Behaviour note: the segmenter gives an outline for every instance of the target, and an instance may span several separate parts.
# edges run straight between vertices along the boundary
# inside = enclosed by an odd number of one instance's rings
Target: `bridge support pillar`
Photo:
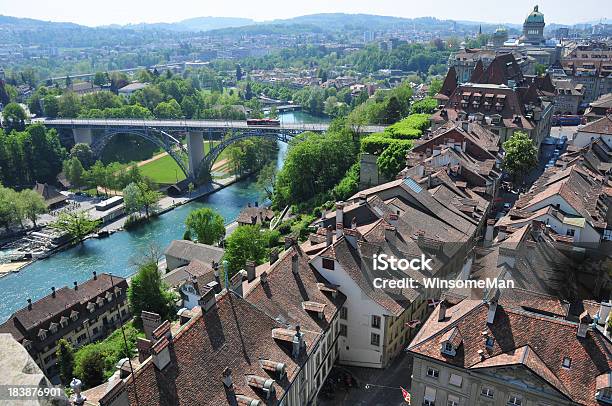
[[[84,143],[88,145],[92,145],[93,139],[92,129],[86,128],[74,128],[73,133],[75,144],[78,143]]]
[[[190,131],[187,135],[187,141],[189,161],[189,172],[193,177],[197,176],[196,171],[199,165],[202,161],[204,157],[204,145],[203,132],[197,131]]]

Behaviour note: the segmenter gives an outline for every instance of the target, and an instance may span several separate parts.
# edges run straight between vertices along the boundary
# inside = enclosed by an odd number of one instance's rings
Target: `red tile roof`
[[[438,321],[439,305],[434,311],[410,345],[410,352],[458,367],[472,370],[484,368],[494,368],[510,365],[522,365],[541,378],[562,394],[579,404],[589,406],[599,405],[595,397],[598,376],[609,372],[612,368],[612,345],[598,330],[590,330],[585,338],[577,338],[577,323],[544,316],[507,306],[498,305],[493,323],[487,325],[488,305],[481,300],[464,300],[446,310],[447,317],[443,322]],[[463,339],[462,344],[453,358],[440,352],[439,338],[455,327],[460,331]],[[495,338],[492,348],[485,347],[482,331]],[[562,367],[565,356],[571,358],[571,368]]]

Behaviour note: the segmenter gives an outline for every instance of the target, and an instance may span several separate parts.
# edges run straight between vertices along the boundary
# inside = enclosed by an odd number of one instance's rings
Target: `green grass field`
[[[185,176],[173,158],[167,155],[148,163],[140,167],[142,174],[150,178],[155,182],[159,184],[172,184],[178,181],[185,179]],[[204,153],[207,154],[210,148],[209,144],[207,141],[204,145]],[[225,152],[224,150],[218,159],[223,159]]]

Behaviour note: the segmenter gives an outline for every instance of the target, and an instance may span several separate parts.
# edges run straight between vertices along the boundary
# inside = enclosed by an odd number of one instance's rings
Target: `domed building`
[[[508,33],[507,29],[503,27],[498,27],[492,35],[491,42],[494,47],[502,47],[504,44],[508,39]]]
[[[544,32],[545,23],[544,18],[544,14],[540,12],[537,5],[536,5],[531,13],[527,17],[523,25],[523,35],[520,42],[535,45],[539,45],[545,43]]]

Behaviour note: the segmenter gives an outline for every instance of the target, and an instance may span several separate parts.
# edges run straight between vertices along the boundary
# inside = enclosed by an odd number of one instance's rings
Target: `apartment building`
[[[436,308],[410,345],[408,350],[414,357],[411,394],[413,404],[422,405],[483,406],[498,405],[544,406],[583,405],[593,406],[612,403],[612,368],[611,345],[594,319],[600,317],[600,309],[587,303],[579,303],[583,311],[576,318],[571,314],[568,307],[557,298],[521,291],[502,300],[498,291],[482,299],[445,300]]]
[[[55,377],[58,373],[55,354],[58,340],[65,339],[76,348],[106,337],[130,317],[127,299],[127,281],[123,278],[106,274],[97,275],[94,271],[93,278],[81,284],[74,282],[74,288],[64,287],[58,290],[51,288],[51,294],[35,302],[28,300],[28,305],[14,314],[0,326],[0,332],[11,333],[16,340],[23,345],[47,377]]]

